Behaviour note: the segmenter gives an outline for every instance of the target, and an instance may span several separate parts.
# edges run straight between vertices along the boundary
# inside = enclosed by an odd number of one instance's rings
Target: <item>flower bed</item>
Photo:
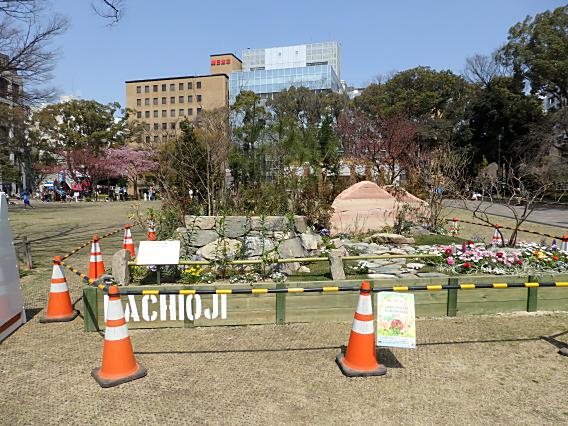
[[[523,274],[539,272],[558,273],[568,272],[568,252],[559,250],[555,244],[548,246],[542,244],[521,242],[516,248],[490,248],[482,244],[470,242],[465,243],[460,247],[454,246],[433,246],[428,253],[433,254],[438,254],[440,258],[433,258],[427,262],[435,266],[437,270],[448,273],[459,274],[480,273],[501,275],[510,274]]]

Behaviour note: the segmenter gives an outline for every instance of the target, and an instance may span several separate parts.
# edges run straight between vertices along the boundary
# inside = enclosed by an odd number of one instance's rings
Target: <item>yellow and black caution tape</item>
[[[501,229],[514,230],[514,228],[500,225],[496,224],[491,225],[491,224],[482,223],[459,219],[451,218],[453,219],[446,219],[447,222],[459,222],[481,226]],[[557,236],[551,234],[534,231],[520,228],[517,232],[523,232],[532,234],[551,238],[561,240],[568,240],[568,235]]]
[[[347,286],[343,287],[335,286],[325,287],[303,288],[299,287],[287,288],[246,288],[224,289],[155,289],[149,290],[120,288],[120,295],[151,295],[174,294],[189,295],[238,294],[277,294],[288,293],[292,294],[299,293],[326,293],[349,292],[361,291],[359,286]],[[372,289],[372,292],[392,292],[425,291],[460,290],[483,289],[537,288],[540,287],[568,287],[568,282],[517,282],[515,283],[475,283],[420,285],[412,286],[377,287]],[[108,291],[109,284],[101,284],[97,286],[104,291]]]
[[[63,261],[64,260],[70,257],[85,247],[86,247],[91,244],[92,240],[89,240],[75,249],[65,255],[61,257]],[[103,239],[113,235],[123,230],[123,228],[118,228],[114,230],[103,235],[99,237],[99,239]]]
[[[96,280],[91,279],[85,274],[81,272],[77,269],[71,265],[61,260],[60,264],[70,271],[78,276],[83,280],[89,284],[93,284]]]

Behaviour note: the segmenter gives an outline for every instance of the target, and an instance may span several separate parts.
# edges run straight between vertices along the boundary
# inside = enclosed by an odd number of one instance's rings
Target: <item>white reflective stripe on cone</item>
[[[124,325],[115,327],[107,327],[105,331],[105,340],[114,341],[121,340],[128,337],[128,331],[127,326],[125,323]]]
[[[53,293],[60,293],[67,292],[68,290],[67,284],[65,283],[52,283],[51,285],[50,292]]]
[[[91,255],[90,258],[90,262],[97,262],[97,258],[99,258],[95,255]]]
[[[124,315],[122,305],[120,300],[109,300],[107,310],[107,319],[110,320],[116,320],[124,318]]]
[[[368,295],[361,295],[358,300],[358,303],[356,312],[360,314],[366,315],[370,315],[373,313],[372,310],[372,305],[371,296],[370,294]]]
[[[62,269],[59,265],[54,265],[53,268],[52,278],[57,279],[64,278],[64,275]]]
[[[353,320],[352,329],[353,331],[359,334],[373,334],[374,332],[373,321],[362,321],[355,319]]]

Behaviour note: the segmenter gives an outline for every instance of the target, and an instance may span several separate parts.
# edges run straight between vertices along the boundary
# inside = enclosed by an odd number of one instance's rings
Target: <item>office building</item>
[[[293,87],[306,87],[314,91],[331,91],[340,92],[342,87],[340,80],[341,73],[340,64],[340,45],[336,42],[319,43],[280,47],[253,49],[245,49],[242,54],[242,71],[237,70],[230,72],[229,93],[229,103],[234,103],[238,94],[242,91],[252,91],[258,94],[263,98],[270,98],[280,91]]]
[[[126,81],[126,107],[133,112],[131,119],[142,123],[144,128],[143,137],[145,142],[155,142],[166,140],[179,132],[181,122],[185,120],[193,121],[204,111],[228,106],[228,73],[241,69],[241,61],[232,54],[210,55],[210,66],[211,74],[135,80]]]

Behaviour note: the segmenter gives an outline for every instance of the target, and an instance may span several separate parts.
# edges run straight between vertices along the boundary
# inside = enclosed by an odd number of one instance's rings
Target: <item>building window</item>
[[[150,105],[150,99],[149,98],[145,98],[145,105]]]
[[[146,143],[149,143],[150,141],[150,136],[146,136],[145,139]]]
[[[158,85],[153,85],[153,92],[158,92]]]
[[[193,101],[193,96],[191,95],[189,96],[188,97],[188,103],[192,103]]]
[[[162,110],[162,117],[167,117],[167,110]]]
[[[183,109],[179,109],[179,116],[184,116],[185,114],[185,110]]]
[[[196,99],[198,103],[202,101],[202,95],[196,95]]]
[[[166,90],[166,84],[162,84],[161,87],[161,89],[164,93]]]
[[[150,116],[150,112],[149,111],[145,111],[145,118],[149,118]]]
[[[153,113],[154,118],[158,118],[158,110],[154,110]]]
[[[197,112],[196,110],[197,115],[200,115],[202,111],[202,108],[197,108]]]
[[[177,123],[174,122],[170,123],[170,127],[171,129],[175,129],[176,128],[176,124]]]
[[[171,104],[175,104],[175,97],[173,96],[171,97],[170,98],[170,102]]]
[[[196,87],[197,89],[201,89],[201,82],[199,81],[197,82],[196,83]]]
[[[170,91],[175,91],[175,84],[171,83],[173,84],[170,84]]]
[[[191,116],[193,115],[193,110],[194,109],[190,108],[188,110],[188,115]]]
[[[175,117],[175,109],[171,109],[170,112],[170,117]]]
[[[139,106],[141,106],[141,99],[137,99],[136,101],[136,105]]]
[[[185,97],[183,96],[179,96],[178,102],[180,103],[184,103]]]
[[[149,93],[150,91],[149,85],[146,85],[144,88],[145,93]]]
[[[161,102],[162,104],[166,104],[167,100],[167,98],[165,97],[160,98],[162,99]]]
[[[179,83],[178,88],[180,91],[184,90],[184,83],[182,82],[183,83]]]
[[[153,98],[153,105],[158,105],[158,98]]]
[[[156,135],[153,137],[154,143],[157,143],[158,141],[158,136]]]
[[[188,82],[187,85],[188,83],[188,89],[192,89],[192,82]]]
[[[154,126],[154,130],[158,130],[159,129],[159,125],[158,123],[154,123],[153,128]]]
[[[141,118],[141,112],[139,111],[137,111],[136,116],[137,114],[137,118]]]
[[[167,141],[168,140],[168,136],[167,135],[163,135],[162,138],[163,141]]]
[[[167,123],[162,123],[162,128],[163,130],[167,130]]]
[[[136,86],[136,93],[141,93],[141,86]]]

